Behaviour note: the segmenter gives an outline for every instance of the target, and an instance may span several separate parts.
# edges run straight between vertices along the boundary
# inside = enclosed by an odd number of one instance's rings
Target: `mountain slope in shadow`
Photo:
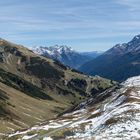
[[[138,35],[134,37],[130,42],[122,44],[118,44],[100,56],[93,60],[89,62],[88,62],[79,68],[79,70],[87,74],[92,75],[99,75],[103,77],[111,79],[117,81],[123,81],[130,77],[139,75],[140,73],[140,35]]]

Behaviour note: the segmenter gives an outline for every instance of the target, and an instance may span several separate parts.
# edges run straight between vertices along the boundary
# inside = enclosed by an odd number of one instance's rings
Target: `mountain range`
[[[52,59],[57,60],[63,64],[72,68],[77,69],[85,63],[102,54],[102,52],[95,51],[91,52],[78,52],[74,50],[70,47],[66,46],[67,45],[62,46],[54,45],[56,46],[46,47],[36,47],[33,51],[38,54]]]
[[[80,73],[75,70],[65,66],[59,62],[52,59],[41,56],[36,54],[31,50],[28,49],[23,46],[12,43],[3,39],[0,39],[0,139],[8,133],[12,133],[18,130],[25,129],[30,127],[44,122],[47,120],[55,118],[67,111],[71,109],[76,105],[92,96],[109,88],[116,84],[110,80],[105,79],[98,76],[93,77],[84,75]],[[18,139],[16,135],[12,140]]]
[[[140,74],[140,35],[136,35],[130,42],[122,44],[118,44],[109,50],[98,56],[86,64],[86,71],[93,68],[98,68],[96,71],[98,74],[111,79],[111,80],[97,76],[92,76],[86,75],[68,66],[63,65],[58,59],[54,58],[53,59],[49,56],[43,56],[39,49],[36,54],[33,50],[29,50],[23,46],[12,43],[3,39],[0,39],[0,139],[16,140],[19,139],[23,140],[28,139],[43,139],[51,140],[72,139],[76,140],[81,139],[110,139],[110,140],[119,138],[128,139],[137,139],[139,132],[140,107],[139,104],[140,100],[139,96],[140,86],[140,76],[133,77],[121,83],[115,82],[114,79],[118,81],[123,81],[128,77]],[[74,52],[71,48],[55,46],[49,54],[58,54]],[[103,71],[106,74],[99,74]]]
[[[82,65],[79,69],[81,71],[89,75],[99,75],[103,77],[118,81],[123,81],[130,77],[139,75],[140,73],[140,35],[136,35],[131,41],[127,43],[119,44],[115,45],[115,46],[104,53],[96,58]]]

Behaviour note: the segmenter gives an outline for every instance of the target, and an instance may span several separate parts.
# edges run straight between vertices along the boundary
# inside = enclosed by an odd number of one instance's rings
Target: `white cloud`
[[[140,11],[140,0],[106,0],[108,1],[100,0],[96,0],[92,1],[92,0],[87,1],[83,0],[73,0],[69,1],[61,0],[53,0],[49,1],[45,0],[39,1],[29,0],[31,1],[25,0],[13,0],[11,3],[11,0],[6,0],[2,2],[0,0],[0,26],[1,36],[15,41],[21,42],[27,44],[31,44],[28,42],[43,42],[46,40],[52,42],[60,41],[61,42],[65,42],[65,40],[71,41],[75,42],[82,42],[83,40],[87,43],[88,41],[93,39],[95,44],[99,44],[100,42],[104,42],[104,45],[107,46],[109,42],[113,42],[112,40],[120,38],[125,39],[136,34],[140,33],[140,17],[139,19]],[[105,42],[107,38],[108,42]]]

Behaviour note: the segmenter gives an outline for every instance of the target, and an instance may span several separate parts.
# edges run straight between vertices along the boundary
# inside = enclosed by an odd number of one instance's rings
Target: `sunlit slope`
[[[75,71],[57,62],[47,58],[42,57],[33,53],[33,52],[26,48],[20,45],[17,45],[1,39],[0,42],[0,102],[0,106],[1,110],[0,115],[0,125],[2,128],[0,131],[1,135],[4,133],[10,132],[15,130],[29,127],[34,124],[44,121],[48,119],[53,118],[82,101],[96,93],[98,93],[115,84],[111,81],[100,77],[89,77]]]

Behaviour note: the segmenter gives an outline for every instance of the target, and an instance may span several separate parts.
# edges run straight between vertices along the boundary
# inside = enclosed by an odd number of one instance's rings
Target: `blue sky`
[[[118,43],[128,42],[134,36],[140,33],[140,0],[0,0],[0,37],[11,41],[20,44],[22,44],[28,47],[44,45],[42,46],[49,46],[57,44],[62,45],[66,45],[70,46],[76,50],[83,51],[106,50],[111,47]]]

